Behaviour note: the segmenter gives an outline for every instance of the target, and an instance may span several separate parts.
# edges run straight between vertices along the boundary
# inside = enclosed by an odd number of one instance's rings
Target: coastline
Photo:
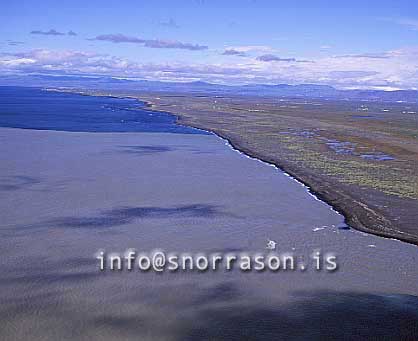
[[[20,184],[20,190],[2,192],[4,276],[0,295],[5,303],[0,309],[4,316],[0,339],[24,338],[34,332],[33,325],[50,327],[38,329],[38,335],[55,339],[68,333],[68,320],[73,328],[90,331],[86,336],[101,335],[101,339],[118,339],[121,324],[135,327],[128,329],[133,340],[143,335],[161,337],[154,321],[169,317],[173,323],[167,326],[167,338],[179,332],[178,325],[184,326],[179,338],[198,323],[203,323],[213,316],[234,324],[237,308],[249,312],[248,319],[265,321],[265,312],[278,323],[287,315],[286,321],[300,321],[301,314],[306,314],[307,321],[318,313],[317,306],[325,307],[321,316],[342,306],[357,307],[361,319],[370,318],[370,302],[380,307],[372,320],[381,321],[381,310],[387,309],[388,314],[410,314],[417,294],[416,277],[418,269],[415,246],[354,231],[338,230],[344,218],[306,193],[306,189],[274,168],[234,151],[214,135],[192,135],[164,133],[99,133],[48,131],[2,128],[3,142],[0,146],[3,158],[2,176],[32,176],[32,183]],[[268,272],[217,271],[161,273],[132,271],[99,272],[94,252],[98,250],[121,252],[133,248],[141,251],[156,250],[229,254],[261,252],[265,249],[266,237],[279,241],[279,252],[290,252],[308,258],[311,252],[317,249],[336,253],[342,268],[331,274],[314,270]],[[139,154],[135,146],[172,147],[172,151]],[[342,317],[336,315],[335,322],[338,330]],[[360,323],[356,320],[352,322],[353,329]],[[209,325],[207,331],[220,329]],[[121,287],[129,290],[114,290]],[[307,312],[305,306],[313,308]]]
[[[391,228],[390,222],[377,212],[367,207],[361,206],[361,204],[354,199],[348,197],[334,188],[333,192],[329,191],[327,187],[316,181],[306,173],[304,173],[294,170],[291,166],[284,163],[273,158],[267,158],[253,150],[247,148],[238,141],[232,139],[215,130],[206,130],[203,126],[195,125],[191,125],[178,114],[170,113],[176,116],[179,124],[211,132],[228,142],[232,148],[250,157],[274,166],[281,171],[285,173],[307,188],[310,194],[329,205],[337,212],[344,216],[346,224],[359,231],[376,235],[382,237],[395,239],[413,244],[418,246],[418,238],[414,236],[408,236],[401,232]],[[367,226],[378,226],[380,229],[374,229]]]
[[[331,186],[317,181],[308,172],[295,169],[283,160],[279,160],[267,157],[247,147],[240,141],[224,134],[220,131],[215,129],[209,129],[203,125],[197,124],[188,120],[181,113],[177,113],[161,108],[151,101],[137,97],[137,99],[145,103],[147,108],[152,111],[164,111],[176,116],[178,124],[208,131],[214,134],[228,142],[232,148],[248,156],[269,164],[274,166],[305,186],[312,195],[331,206],[337,212],[344,216],[346,224],[356,230],[385,238],[394,239],[412,244],[418,246],[418,237],[406,234],[395,229],[391,222],[378,212],[366,206],[350,196],[335,188],[330,190]]]
[[[49,89],[49,91],[60,91],[76,93],[88,96],[100,96],[135,99],[145,104],[146,110],[168,113],[176,117],[176,124],[203,130],[214,134],[225,141],[234,149],[250,157],[271,165],[288,175],[307,188],[308,192],[318,199],[324,202],[337,212],[344,216],[345,222],[348,226],[356,230],[386,238],[393,239],[412,244],[418,246],[418,237],[414,235],[400,231],[395,226],[390,220],[385,217],[383,213],[376,209],[370,207],[361,201],[342,187],[337,186],[323,177],[319,177],[315,172],[295,166],[283,159],[265,155],[257,150],[246,145],[243,140],[225,133],[220,129],[206,126],[204,123],[191,119],[182,113],[181,110],[174,110],[161,106],[149,99],[144,98],[144,94],[132,95],[118,95],[110,92],[110,94],[96,93],[92,91],[77,91],[57,89],[55,90]]]

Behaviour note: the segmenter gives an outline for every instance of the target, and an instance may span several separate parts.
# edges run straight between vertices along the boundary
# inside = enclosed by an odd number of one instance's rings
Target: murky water
[[[418,334],[418,276],[417,247],[405,243],[364,234],[344,227],[343,217],[308,193],[306,188],[275,168],[236,152],[214,135],[159,133],[92,133],[47,131],[0,128],[0,210],[1,214],[0,245],[0,340],[183,340],[342,339],[363,339],[387,337],[394,339],[412,339]],[[228,271],[146,273],[138,271],[99,271],[95,254],[100,249],[110,252],[122,252],[131,247],[144,252],[158,248],[170,252],[265,252],[268,239],[278,242],[277,250],[307,257],[315,250],[336,253],[339,269],[333,272],[309,270],[303,271],[254,272]]]

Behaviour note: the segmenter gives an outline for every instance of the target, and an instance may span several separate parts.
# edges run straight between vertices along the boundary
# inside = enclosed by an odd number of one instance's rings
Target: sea
[[[0,87],[0,340],[7,340],[379,340],[418,340],[418,250],[416,246],[359,232],[346,225],[344,217],[331,206],[315,197],[308,188],[281,170],[234,149],[224,140],[212,133],[177,125],[175,116],[168,113],[149,111],[143,102],[134,99],[86,96],[34,88]],[[167,256],[211,257],[280,256],[292,256],[297,265],[294,269],[277,265],[277,260],[262,270],[241,268],[239,260],[232,268],[182,269],[140,269],[138,255],[153,255],[157,253]],[[126,266],[101,269],[101,255],[124,257],[132,253],[138,256],[131,269]],[[336,266],[329,267],[331,256]]]

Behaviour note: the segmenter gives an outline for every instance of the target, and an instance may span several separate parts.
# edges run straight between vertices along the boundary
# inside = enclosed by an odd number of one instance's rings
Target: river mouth
[[[106,339],[236,339],[303,338],[330,339],[340,338],[348,333],[359,338],[386,336],[412,338],[418,310],[416,279],[418,272],[415,246],[342,228],[345,219],[329,206],[309,194],[306,188],[275,168],[235,151],[214,135],[161,132],[90,133],[0,128],[1,154],[0,210],[2,214],[1,241],[2,273],[0,283],[2,338],[33,339],[79,338]],[[265,252],[268,240],[277,241],[277,252],[290,252],[307,257],[317,249],[336,254],[339,266],[337,271],[281,271],[247,272],[236,269],[232,271],[181,271],[160,273],[133,271],[100,271],[96,251],[121,252],[131,248],[146,252],[157,249],[168,252],[209,253],[248,253]],[[321,328],[324,317],[328,328]]]

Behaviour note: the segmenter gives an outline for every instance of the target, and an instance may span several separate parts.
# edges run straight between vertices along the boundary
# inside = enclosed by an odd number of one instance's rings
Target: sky
[[[301,1],[261,0],[175,0],[129,1],[66,0],[24,1],[15,0],[0,2],[0,74],[33,74],[100,76],[167,81],[202,81],[224,84],[297,84],[310,83],[330,85],[339,88],[382,89],[418,89],[418,2],[401,0],[340,1],[308,0]]]

